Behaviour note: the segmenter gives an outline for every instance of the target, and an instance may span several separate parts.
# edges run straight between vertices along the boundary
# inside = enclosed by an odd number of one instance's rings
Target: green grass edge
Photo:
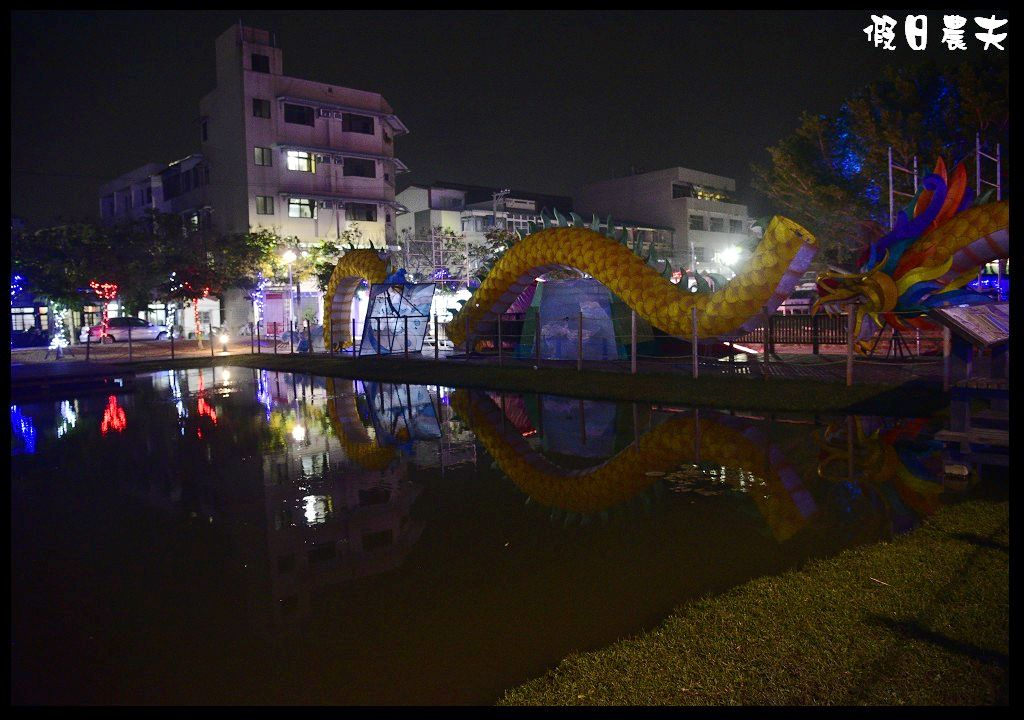
[[[545,675],[506,692],[498,705],[983,705],[1008,703],[1009,551],[1009,502],[971,501],[945,507],[912,532],[890,541],[848,550],[832,558],[808,562],[803,568],[751,581],[718,596],[699,599],[676,609],[659,627],[596,651],[571,654]]]
[[[800,379],[734,377],[720,376],[693,379],[684,374],[652,373],[633,374],[554,367],[505,367],[423,359],[409,360],[386,358],[341,358],[325,356],[244,354],[224,356],[169,359],[118,364],[117,369],[139,372],[227,365],[367,380],[539,393],[615,401],[630,401],[773,412],[845,412],[899,416],[927,416],[947,406],[950,396],[934,383],[856,384],[848,388],[843,384]]]

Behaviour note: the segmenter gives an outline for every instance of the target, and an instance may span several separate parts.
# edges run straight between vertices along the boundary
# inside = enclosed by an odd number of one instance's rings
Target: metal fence
[[[843,345],[847,343],[847,315],[829,315],[820,313],[813,315],[788,315],[776,314],[768,316],[767,320],[740,337],[736,338],[736,342],[743,344],[764,344],[772,347],[776,345],[811,345],[815,354],[821,345]]]
[[[941,341],[919,334],[900,340],[905,351],[897,358],[916,361],[898,365],[885,362],[896,341],[879,334],[878,354],[866,357],[854,353],[848,335],[849,315],[789,316],[775,315],[745,334],[729,339],[695,343],[688,339],[642,333],[638,317],[632,312],[617,319],[595,339],[595,328],[581,312],[562,317],[534,316],[528,324],[520,316],[509,316],[475,334],[471,349],[453,348],[438,317],[415,319],[427,321],[426,338],[420,353],[407,346],[408,331],[401,326],[384,333],[388,354],[413,361],[432,358],[455,362],[527,367],[559,367],[629,373],[646,372],[671,373],[696,377],[712,373],[755,377],[803,377],[852,382],[856,363],[858,380],[906,380],[934,374],[925,355],[941,355]],[[77,344],[63,351],[71,359],[98,362],[149,361],[179,357],[306,353],[350,357],[357,356],[363,333],[354,334],[355,345],[342,351],[324,345],[320,328],[303,323],[251,323],[225,342],[208,327],[201,341],[176,338],[157,341]],[[41,348],[11,355],[14,363],[49,361],[54,352]],[[383,324],[396,318],[373,318],[370,323],[381,322],[378,338],[384,330]],[[831,346],[830,356],[818,354],[820,346]],[[792,350],[783,356],[777,353],[788,345]],[[753,347],[754,353],[733,345]]]

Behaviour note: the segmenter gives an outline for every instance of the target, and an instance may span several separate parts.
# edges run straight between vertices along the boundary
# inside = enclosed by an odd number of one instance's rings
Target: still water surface
[[[236,368],[158,372],[138,378],[133,392],[12,405],[12,700],[17,703],[491,704],[508,688],[540,674],[570,652],[598,648],[658,624],[678,603],[910,529],[941,504],[980,492],[985,478],[952,486],[942,478],[942,446],[931,439],[942,418],[783,417],[354,381]]]

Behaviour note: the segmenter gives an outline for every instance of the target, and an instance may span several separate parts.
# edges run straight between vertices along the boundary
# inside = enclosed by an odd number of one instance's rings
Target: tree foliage
[[[192,228],[177,215],[152,213],[146,217],[109,226],[80,223],[12,234],[12,265],[26,280],[26,290],[76,309],[96,300],[88,288],[91,281],[118,284],[118,298],[129,312],[144,308],[154,300],[194,300],[208,295],[218,295],[229,287],[252,287],[258,273],[273,271],[280,238],[270,230],[256,230],[245,233],[217,234]]]
[[[1008,66],[1003,55],[944,69],[931,63],[904,69],[889,68],[884,76],[852,96],[832,114],[802,114],[794,132],[767,149],[771,162],[753,166],[753,186],[770,198],[776,209],[804,225],[815,234],[822,246],[821,260],[834,264],[851,267],[863,246],[886,231],[889,221],[888,148],[892,146],[894,162],[909,168],[917,156],[920,178],[929,173],[938,157],[942,156],[950,167],[961,159],[967,163],[969,176],[974,177],[975,132],[988,144],[1003,143],[1004,170],[1009,121],[1008,100]],[[911,177],[898,173],[893,177],[896,190],[913,190]],[[895,209],[905,206],[910,198],[896,196]],[[993,167],[982,170],[991,178]]]

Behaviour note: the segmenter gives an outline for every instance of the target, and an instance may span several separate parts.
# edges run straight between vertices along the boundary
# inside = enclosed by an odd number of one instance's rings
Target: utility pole
[[[493,226],[497,228],[497,204],[499,199],[503,199],[510,193],[510,189],[506,188],[498,192],[492,193],[493,207]]]

